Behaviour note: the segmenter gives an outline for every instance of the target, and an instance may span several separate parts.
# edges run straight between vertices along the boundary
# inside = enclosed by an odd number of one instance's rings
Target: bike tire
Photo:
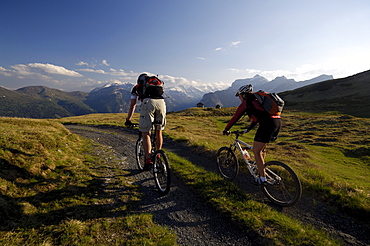
[[[220,173],[222,177],[228,180],[232,180],[238,175],[239,171],[239,163],[237,158],[234,152],[230,147],[222,147],[218,150],[217,155],[217,166]]]
[[[145,163],[145,155],[143,146],[143,142],[142,138],[140,138],[136,141],[135,150],[136,160],[138,168],[141,171],[143,171]]]
[[[170,165],[167,157],[164,151],[162,150],[158,150],[154,152],[153,169],[153,173],[156,186],[158,190],[161,195],[166,195],[170,190],[171,180],[171,176]]]
[[[294,171],[287,164],[277,161],[271,161],[266,163],[267,184],[261,186],[264,194],[268,197],[270,201],[280,206],[286,207],[291,206],[295,204],[300,200],[302,193],[302,188],[301,183],[298,177]]]

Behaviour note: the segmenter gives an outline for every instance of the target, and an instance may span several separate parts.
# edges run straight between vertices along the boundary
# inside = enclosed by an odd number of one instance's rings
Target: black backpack
[[[145,78],[141,80],[140,79],[138,90],[139,93],[141,98],[155,98],[153,99],[162,98],[164,91],[164,83],[158,77],[154,76],[145,76]]]

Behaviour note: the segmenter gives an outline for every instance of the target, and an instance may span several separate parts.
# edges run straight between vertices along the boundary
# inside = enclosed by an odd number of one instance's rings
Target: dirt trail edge
[[[143,212],[153,214],[155,223],[166,226],[178,235],[178,245],[259,245],[258,239],[253,235],[249,235],[204,202],[186,186],[173,174],[171,189],[168,195],[162,197],[158,195],[151,172],[139,172],[136,165],[134,149],[137,138],[137,130],[126,128],[107,126],[93,126],[65,125],[70,131],[90,139],[102,145],[109,146],[118,157],[125,160],[124,169],[130,173],[130,177],[141,186],[141,190],[145,195],[134,212]],[[272,205],[249,181],[248,177],[240,173],[234,182],[261,202],[265,202],[275,209],[297,219],[303,223],[312,225],[325,230],[330,234],[341,240],[344,245],[370,245],[370,228],[365,225],[358,223],[353,219],[320,202],[308,197],[303,196],[300,202],[291,208],[282,208]],[[195,154],[193,149],[183,144],[165,138],[164,143],[165,149],[187,159],[197,165],[201,166],[207,170],[216,172],[215,157],[201,153]]]

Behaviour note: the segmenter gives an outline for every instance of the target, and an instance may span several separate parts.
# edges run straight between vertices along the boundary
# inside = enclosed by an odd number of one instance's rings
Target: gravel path
[[[65,125],[72,132],[91,139],[99,144],[111,147],[118,158],[124,159],[124,169],[129,172],[132,179],[142,187],[141,191],[145,194],[135,212],[143,212],[153,214],[155,222],[168,227],[178,235],[178,245],[258,245],[259,243],[253,235],[249,235],[205,203],[187,187],[173,174],[171,189],[168,195],[162,197],[158,195],[151,172],[138,172],[136,165],[134,149],[137,138],[137,130],[125,128],[106,126],[94,127],[71,125]],[[343,245],[370,245],[370,228],[339,212],[323,203],[312,198],[303,196],[300,202],[293,207],[285,208],[276,207],[270,203],[255,186],[251,186],[246,176],[240,173],[234,182],[257,199],[270,205],[277,210],[295,218],[306,224],[310,224],[318,228],[322,228],[341,241]],[[215,157],[202,154],[196,154],[188,147],[165,138],[164,147],[169,151],[173,152],[210,171],[215,171]]]
[[[193,193],[173,174],[172,180],[171,189],[168,195],[164,196],[159,196],[155,186],[151,172],[138,172],[135,159],[134,147],[137,139],[137,135],[135,131],[131,129],[123,129],[101,127],[100,129],[89,127],[73,125],[68,125],[67,128],[72,132],[91,139],[103,145],[110,146],[118,157],[125,159],[125,163],[124,167],[130,174],[130,178],[134,179],[142,187],[141,191],[145,194],[144,198],[141,200],[136,212],[150,213],[154,215],[154,219],[156,223],[169,227],[178,235],[178,245],[215,245],[256,245],[252,237],[248,235],[230,221],[210,207],[205,204],[202,200]]]

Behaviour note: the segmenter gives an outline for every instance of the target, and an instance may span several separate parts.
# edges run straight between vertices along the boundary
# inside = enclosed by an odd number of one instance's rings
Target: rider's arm
[[[137,85],[132,89],[131,94],[131,96],[129,109],[126,120],[125,125],[130,125],[132,124],[131,120],[136,107],[137,99],[138,98],[137,91]]]
[[[137,100],[135,97],[134,99],[130,99],[130,106],[126,120],[129,121],[131,121],[134,111],[136,107],[136,104]]]
[[[258,122],[254,120],[252,120],[251,124],[249,126],[246,130],[249,131],[253,129],[257,124]]]
[[[247,108],[246,102],[244,99],[243,101],[238,107],[234,115],[230,120],[225,128],[226,132],[227,131],[242,117]]]

